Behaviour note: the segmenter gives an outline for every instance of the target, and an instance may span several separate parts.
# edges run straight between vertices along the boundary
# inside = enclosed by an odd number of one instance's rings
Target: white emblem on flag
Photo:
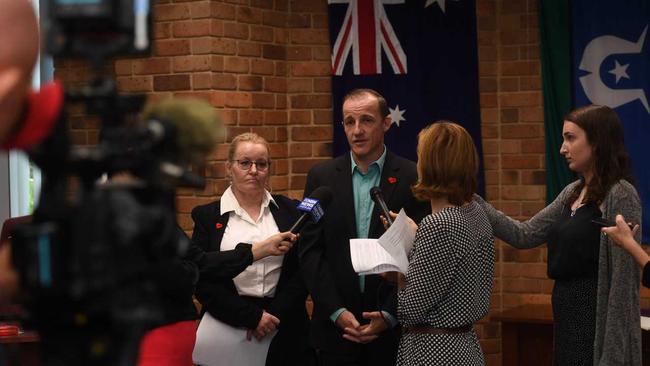
[[[638,99],[643,105],[650,115],[650,107],[643,89],[613,89],[607,86],[602,80],[600,76],[600,68],[603,61],[610,55],[623,54],[638,54],[642,52],[648,26],[646,25],[638,40],[634,43],[612,35],[599,36],[590,41],[585,48],[579,67],[580,69],[591,73],[579,78],[587,98],[594,104],[606,105],[612,108],[615,108]],[[616,60],[618,66],[612,71],[616,70],[616,83],[623,77],[629,78],[626,71],[627,64],[623,70]]]

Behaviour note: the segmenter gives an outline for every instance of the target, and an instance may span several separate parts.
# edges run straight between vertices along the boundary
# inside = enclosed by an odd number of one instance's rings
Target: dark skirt
[[[593,348],[595,335],[596,313],[597,279],[592,277],[566,280],[556,280],[552,296],[552,302],[554,318],[554,341],[553,366],[581,366],[593,365]]]

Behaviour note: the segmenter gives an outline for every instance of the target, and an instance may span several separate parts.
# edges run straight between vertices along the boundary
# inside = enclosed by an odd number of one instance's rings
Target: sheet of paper
[[[408,267],[408,262],[405,256],[400,260],[391,255],[379,244],[377,239],[350,239],[350,251],[353,268],[358,274],[369,274],[380,273],[390,271],[398,271],[405,273]]]
[[[385,233],[378,239],[380,245],[394,257],[400,261],[399,257],[408,255],[412,249],[415,236],[415,232],[409,223],[409,219],[404,210],[405,209],[401,209],[397,217]]]
[[[216,319],[206,312],[201,320],[197,330],[196,341],[193,352],[193,362],[205,366],[229,366],[236,365],[259,366],[264,366],[266,362],[267,353],[271,341],[275,333],[267,336],[260,341],[258,341],[253,337],[251,341],[246,340],[246,330],[232,327]]]
[[[640,318],[641,328],[644,330],[650,330],[650,317],[641,316]]]

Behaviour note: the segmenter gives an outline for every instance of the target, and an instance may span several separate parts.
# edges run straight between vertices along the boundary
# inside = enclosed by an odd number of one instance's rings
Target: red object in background
[[[20,330],[18,326],[17,325],[3,324],[1,325],[0,326],[0,337],[15,336],[19,334]]]
[[[192,357],[192,353],[196,337],[197,324],[195,320],[183,321],[156,328],[146,333],[141,342],[140,347],[140,353],[137,366],[193,366]]]
[[[4,149],[27,149],[36,145],[42,141],[50,134],[59,118],[63,109],[64,97],[64,90],[61,83],[55,81],[44,86],[38,91],[33,92],[28,96],[27,109],[23,121],[21,121],[15,134],[6,141],[2,147]]]

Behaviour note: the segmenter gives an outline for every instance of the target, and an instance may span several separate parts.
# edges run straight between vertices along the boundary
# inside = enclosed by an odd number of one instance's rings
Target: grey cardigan
[[[639,298],[639,271],[632,257],[623,249],[612,243],[607,236],[601,234],[599,260],[595,335],[594,346],[594,366],[628,365],[641,365],[641,340]],[[546,242],[551,225],[556,221],[561,214],[565,200],[579,181],[567,185],[554,201],[527,221],[520,222],[505,215],[476,195],[475,199],[485,210],[496,236],[516,248],[533,248]],[[621,180],[612,187],[606,196],[601,207],[604,217],[613,220],[616,214],[622,214],[628,222],[641,223],[641,209],[640,200],[635,188],[627,181]],[[641,233],[639,229],[635,239],[640,242]]]

